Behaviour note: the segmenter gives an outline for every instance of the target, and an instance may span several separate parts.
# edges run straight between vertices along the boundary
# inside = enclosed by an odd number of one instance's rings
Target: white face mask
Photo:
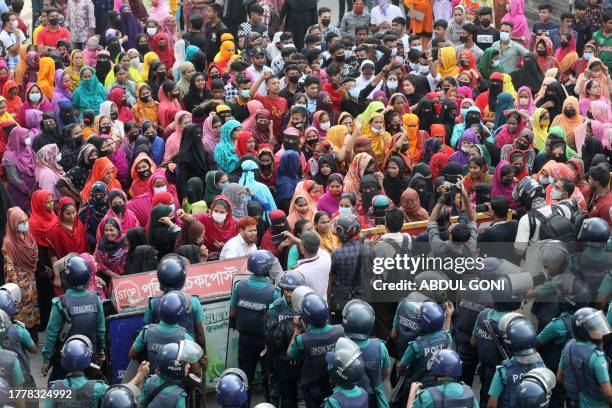
[[[413,49],[419,52],[422,52],[422,46],[421,45],[410,47]]]
[[[466,146],[462,146],[461,149],[464,153],[468,153],[470,148]]]
[[[250,90],[241,90],[240,93],[241,97],[245,99],[251,98],[250,97]]]
[[[563,193],[555,187],[554,186],[550,193],[550,197],[554,200],[560,200],[562,197]]]
[[[387,81],[387,86],[388,88],[393,90],[397,89],[398,85],[398,82],[396,81]]]
[[[154,187],[153,190],[154,188],[154,193],[159,193],[168,191],[167,190],[167,186],[162,186],[160,187]]]
[[[541,185],[546,185],[554,183],[554,179],[553,178],[549,176],[549,177],[542,175],[539,177],[539,181]]]
[[[358,88],[354,87],[350,89],[349,89],[348,93],[351,98],[358,99],[360,92],[360,91]]]
[[[327,131],[330,127],[330,122],[323,122],[321,123],[320,124],[320,128],[323,130]]]
[[[510,39],[510,33],[506,32],[500,32],[500,41],[503,42],[508,42]]]
[[[17,227],[18,232],[24,233],[28,231],[29,229],[29,224],[27,223],[19,223]]]
[[[138,58],[132,58],[130,61],[130,65],[133,67],[137,67],[140,63],[140,59]]]
[[[223,222],[226,218],[227,214],[215,212],[213,212],[212,215],[213,220],[218,223],[219,223]]]
[[[15,20],[11,22],[11,23],[13,27],[14,28],[18,28],[19,22],[18,20]]]
[[[429,72],[430,68],[428,65],[420,65],[419,70],[421,74],[427,74]]]
[[[371,126],[371,130],[373,133],[377,133],[381,131],[381,129],[376,127]]]
[[[62,157],[61,153],[60,153],[56,155],[56,162],[60,162],[62,158]]]
[[[26,146],[30,146],[32,141],[31,142],[31,138],[30,137],[26,137],[25,140],[25,142]]]
[[[342,217],[343,214],[344,216],[351,215],[352,213],[352,209],[349,207],[339,207],[339,213]]]
[[[146,31],[149,36],[154,36],[157,32],[157,28],[153,28],[149,27]]]

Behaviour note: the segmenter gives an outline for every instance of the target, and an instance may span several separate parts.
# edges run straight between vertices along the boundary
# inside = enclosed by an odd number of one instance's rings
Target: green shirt
[[[132,348],[138,352],[142,351],[146,348],[147,340],[147,336],[148,330],[142,330],[138,335],[133,344]],[[171,334],[180,329],[179,324],[169,325],[163,322],[158,323],[160,324],[153,324],[149,326],[157,326],[163,334]],[[195,340],[185,331],[184,336],[184,340]]]
[[[463,393],[463,387],[461,384],[453,382],[438,385],[434,388],[436,388],[445,395],[449,399],[462,397]],[[435,408],[434,400],[432,395],[429,389],[425,389],[417,394],[417,396],[413,406],[413,408]],[[474,397],[473,408],[478,408],[478,402]]]
[[[289,250],[288,252],[287,263],[287,270],[292,269],[296,266],[298,261],[300,257],[299,250],[297,245],[293,245]]]
[[[554,340],[554,346],[563,346],[570,337],[569,330],[567,326],[562,318],[567,316],[571,316],[573,314],[565,311],[560,314],[558,318],[553,319],[550,323],[546,325],[544,329],[538,334],[537,338],[541,345],[545,345],[549,343]]]
[[[43,364],[49,364],[51,358],[55,350],[56,344],[63,326],[64,321],[60,309],[60,301],[59,297],[52,298],[52,307],[45,335],[45,341],[42,352]],[[106,332],[104,313],[101,300],[98,297],[98,304],[97,327],[96,333],[97,339],[97,347],[98,353],[104,352],[105,348],[105,330]],[[78,296],[85,296],[88,291],[79,289],[68,289],[66,292],[67,295]],[[78,333],[80,334],[87,335],[87,333]]]
[[[23,324],[15,323],[13,325],[17,326],[17,333],[19,342],[21,346],[25,349],[31,349],[36,347],[36,345],[33,340],[31,336]]]
[[[255,289],[263,289],[267,287],[270,282],[267,277],[264,277],[252,275],[247,280],[247,285]],[[236,300],[237,293],[234,285],[234,290],[232,290],[230,301],[230,308],[237,308],[237,298]],[[276,287],[275,290],[273,300],[274,301],[282,296],[281,293],[280,288]]]
[[[417,360],[422,357],[422,348],[418,340],[415,340],[410,342],[401,359],[401,365],[408,366]],[[432,333],[428,333],[420,337],[427,338],[431,338],[437,336],[440,332],[434,332]],[[450,345],[452,345],[452,338],[449,332],[445,331],[444,332]]]
[[[337,386],[333,390],[334,393],[339,392],[343,394],[349,398],[359,398],[365,391],[359,387],[355,386],[349,389]],[[325,408],[342,408],[339,402],[331,396],[325,399],[323,406]]]
[[[160,377],[157,377],[157,382],[149,384],[155,377],[152,376],[145,380],[139,402],[139,406],[145,407],[149,404],[146,405],[148,397],[156,388],[166,381]],[[184,390],[179,397],[176,404],[175,408],[186,408],[186,400],[187,394]],[[181,387],[177,385],[172,385],[162,390],[159,394],[168,394]]]
[[[81,373],[75,375],[71,375],[69,379],[68,378],[61,380],[64,387],[71,389],[75,391],[80,389],[88,383],[87,378]],[[101,381],[95,381],[93,389],[93,400],[91,403],[91,407],[98,407],[100,402],[103,397],[109,386]],[[44,401],[43,408],[54,408],[56,405],[56,400],[49,398]],[[52,389],[56,389],[55,385],[50,388]]]
[[[194,296],[188,295],[191,299],[192,305],[192,313],[194,321],[194,326],[202,323],[204,319],[204,312],[202,306],[198,297]],[[152,310],[150,306],[150,301],[145,312],[143,320],[146,325],[152,323],[153,317]]]
[[[599,57],[606,66],[607,64],[608,70],[612,70],[612,35],[604,36],[602,28],[594,33],[592,37],[595,42],[597,42],[599,51]]]
[[[304,347],[302,337],[302,335],[298,335],[295,340],[291,345],[287,353],[287,355],[290,359],[295,360],[303,359],[304,355]],[[330,324],[326,324],[323,328],[317,328],[308,324],[307,331],[310,333],[326,333],[332,330],[332,326]]]
[[[375,392],[377,400],[377,408],[382,408],[389,407],[389,403],[387,397],[385,393],[384,385],[381,381],[381,384],[375,388]],[[381,369],[388,369],[390,365],[390,360],[388,351],[383,341],[380,342],[381,345],[380,350]],[[359,349],[365,349],[371,343],[371,339],[350,339],[353,341],[361,348]]]
[[[507,381],[507,368],[501,365],[497,365],[495,373],[488,392],[489,396],[497,398],[501,395],[503,391]],[[512,356],[511,361],[516,361],[514,356],[513,358]]]
[[[598,293],[606,298],[608,298],[612,296],[612,275],[611,271],[608,271],[604,277],[600,286],[598,290]]]
[[[596,348],[590,356],[587,364],[589,369],[591,370],[599,384],[605,383],[610,381],[608,364],[603,351]],[[609,404],[604,400],[595,400],[585,393],[579,391],[579,404],[580,408],[609,408]],[[567,366],[567,356],[564,351],[561,357],[559,367],[560,369],[565,370]],[[592,344],[591,342],[583,341],[576,341],[576,344],[581,345],[588,345]]]

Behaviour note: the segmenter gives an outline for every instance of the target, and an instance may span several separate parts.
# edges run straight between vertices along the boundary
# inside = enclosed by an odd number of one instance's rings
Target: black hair
[[[565,178],[560,180],[562,185],[562,190],[567,193],[568,197],[571,197],[573,193],[575,188],[575,184],[572,180],[566,179]]]
[[[608,186],[610,178],[610,172],[609,168],[606,163],[601,163],[595,166],[594,166],[589,169],[589,177],[593,178],[597,182],[603,187]]]
[[[398,39],[396,35],[394,34],[387,34],[383,37],[382,41],[385,42],[397,41]]]
[[[11,7],[14,12],[16,13],[20,13],[22,10],[24,6],[24,1],[22,0],[13,0],[11,3]]]
[[[369,27],[365,25],[358,25],[357,27],[356,25],[354,32],[356,33],[360,31],[368,31],[369,33]]]
[[[209,6],[215,13],[218,17],[219,18],[221,18],[223,14],[223,7],[222,5],[217,3],[213,3],[213,4]]]
[[[196,30],[201,30],[202,27],[204,23],[203,17],[198,15],[193,15],[189,18],[189,22],[190,22],[192,28]]]
[[[478,30],[476,26],[472,23],[467,23],[462,26],[462,29],[469,33],[471,35],[472,35],[476,34],[477,30]]]
[[[322,36],[309,34],[310,35],[306,35],[304,41],[306,43],[314,43],[320,41],[321,41],[321,37]]]
[[[113,67],[113,72],[115,75],[116,76],[119,71],[122,70],[126,71],[126,69],[120,64],[115,64]]]
[[[163,82],[162,87],[163,89],[165,94],[167,95],[169,93],[174,89],[176,85],[173,81],[167,79]]]
[[[279,38],[281,42],[289,39],[293,39],[293,33],[289,31],[284,31],[286,32],[282,32]]]
[[[9,12],[2,13],[0,16],[1,22],[2,20],[3,25],[5,25],[10,21],[10,17],[11,15],[15,15],[15,13],[9,11]]]
[[[286,57],[287,57],[296,52],[298,50],[294,47],[284,47],[281,51],[281,56]]]
[[[230,70],[237,71],[245,71],[248,67],[248,65],[244,61],[239,59],[235,61],[230,64]]]
[[[401,26],[405,26],[406,24],[406,19],[404,17],[398,16],[400,17],[395,17],[392,21],[392,23],[395,23]]]
[[[514,28],[514,24],[510,21],[504,21],[500,23],[500,28],[505,25],[506,26],[510,27],[512,29]]]
[[[328,48],[329,54],[333,56],[337,51],[345,48],[344,44],[340,41],[330,45]]]
[[[468,163],[471,164],[473,163],[474,164],[481,168],[484,172],[486,168],[486,163],[485,159],[481,156],[476,156],[471,158],[470,158]]]
[[[296,61],[294,62],[300,61],[304,61],[306,58],[304,54],[297,52],[293,54],[291,58],[291,61]]]
[[[602,15],[602,21],[605,23],[612,19],[612,9],[608,8],[606,9],[605,9]]]
[[[507,216],[508,211],[509,207],[509,200],[505,196],[499,195],[491,198],[491,208],[493,212],[497,217],[501,218]]]
[[[313,220],[316,225],[323,216],[327,216],[331,218],[331,216],[328,212],[324,211],[318,211],[315,213],[314,220]]]
[[[324,13],[326,12],[330,12],[331,14],[331,9],[327,7],[320,7],[317,13],[319,17]]]
[[[315,84],[320,85],[320,81],[319,78],[311,75],[309,75],[305,78],[303,87],[305,88],[313,84]]]
[[[357,203],[357,197],[355,193],[351,192],[347,193],[344,193],[341,195],[339,200],[346,199],[348,199],[351,203],[352,206],[355,207]]]
[[[211,90],[215,90],[224,89],[225,85],[225,82],[221,79],[214,79],[211,83]]]
[[[470,238],[471,234],[470,229],[467,224],[463,223],[459,223],[454,226],[450,234],[452,242],[459,243],[463,243],[467,242]]]
[[[333,32],[330,32],[325,35],[325,42],[328,43],[332,41],[335,37],[340,37],[337,33]]]
[[[308,219],[301,219],[297,221],[294,223],[293,233],[296,237],[300,237],[303,231],[305,226],[310,222]]]
[[[548,3],[544,3],[546,4],[541,4],[538,6],[538,10],[540,11],[543,10],[547,10],[552,13],[553,10],[551,5]]]
[[[299,69],[297,65],[295,64],[287,64],[283,69],[283,70],[285,73],[285,75],[288,71],[295,70],[299,71]]]
[[[396,233],[400,232],[404,222],[404,214],[402,210],[395,207],[393,207],[386,210],[385,215],[385,225],[388,232],[392,233]]]
[[[485,6],[478,8],[477,15],[479,16],[488,15],[492,15],[492,11],[491,7]]]
[[[439,19],[434,22],[433,27],[434,29],[438,27],[440,27],[446,30],[448,27],[448,22],[445,20]]]
[[[560,21],[567,19],[573,20],[573,14],[567,11],[565,12],[563,12],[560,16]]]
[[[574,8],[578,10],[587,10],[588,6],[587,2],[584,0],[576,0],[574,4]]]
[[[264,10],[263,7],[256,3],[252,3],[249,7],[248,12],[249,10],[249,14],[253,13],[257,14],[262,15],[264,14]]]

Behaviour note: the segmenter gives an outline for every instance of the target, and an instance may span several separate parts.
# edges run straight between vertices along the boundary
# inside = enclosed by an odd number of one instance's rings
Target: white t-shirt
[[[540,239],[539,236],[541,223],[536,217],[534,221],[535,225],[534,233],[530,240],[529,236],[530,232],[529,213],[527,213],[520,218],[516,237],[514,247],[516,251],[526,251],[529,244]],[[552,207],[549,205],[544,205],[536,210],[546,217],[549,217],[552,213]],[[562,211],[565,217],[569,219],[571,216],[571,212],[567,206],[556,204]]]
[[[226,242],[221,251],[219,256],[220,260],[231,259],[249,255],[255,252],[257,248],[255,244],[248,245],[241,235],[239,234]]]
[[[393,19],[397,17],[404,17],[404,14],[398,6],[392,4],[388,4],[384,15],[380,6],[374,7],[371,11],[371,24],[378,25],[386,21],[391,24]]]
[[[317,256],[313,258],[304,259],[300,260],[294,270],[300,272],[304,276],[306,285],[313,289],[314,291],[324,299],[327,300],[327,293],[329,280],[329,276],[331,268],[331,257],[327,251],[320,249]]]
[[[0,33],[0,40],[4,49],[8,54],[8,48],[12,47],[16,42],[16,37],[15,33],[8,33],[7,31],[3,30]],[[22,32],[20,38],[21,44],[25,43],[25,37]]]
[[[246,72],[250,74],[253,82],[254,84],[263,74],[263,72],[268,71],[273,73],[273,70],[269,67],[264,65],[262,70],[261,72],[256,69],[253,65],[251,65],[247,68]],[[267,96],[267,88],[264,80],[262,82],[259,87],[257,93],[261,94],[259,95]]]

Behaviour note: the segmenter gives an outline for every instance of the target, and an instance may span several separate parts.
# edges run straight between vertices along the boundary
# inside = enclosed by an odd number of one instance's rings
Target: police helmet
[[[4,311],[11,317],[15,315],[17,311],[17,309],[14,301],[13,298],[9,292],[4,291],[0,290],[0,309]]]
[[[62,282],[65,288],[78,289],[87,289],[89,286],[91,273],[92,273],[89,263],[84,259],[77,255],[73,255],[67,262],[61,273]]]
[[[514,199],[522,202],[525,206],[530,208],[531,201],[536,197],[544,195],[544,190],[541,184],[539,183],[533,178],[529,176],[525,176],[520,182],[513,192],[512,195]]]
[[[2,378],[0,378],[0,406],[6,406],[9,402],[9,392],[11,389],[9,384]]]
[[[269,276],[270,270],[273,264],[274,260],[274,255],[270,251],[264,250],[257,250],[252,254],[248,257],[247,264],[247,269],[252,273],[257,276]]]
[[[358,339],[368,339],[371,332],[374,326],[375,314],[371,305],[359,299],[354,299],[347,303],[344,308],[342,313],[343,319],[343,327],[345,332],[348,337]]]
[[[569,283],[570,286],[567,291],[564,290],[559,302],[559,306],[561,310],[574,313],[577,310],[584,307],[588,307],[591,301],[591,290],[587,283],[577,278],[573,277]]]
[[[93,356],[93,347],[89,338],[82,335],[76,335],[69,337],[61,350],[61,365],[67,370],[83,370],[90,366]]]
[[[540,247],[540,259],[545,270],[551,275],[555,275],[564,271],[567,266],[569,259],[569,252],[567,248],[567,244],[558,240],[545,240]]]
[[[186,278],[186,266],[179,258],[173,257],[162,259],[157,268],[157,277],[160,287],[163,292],[167,292],[175,290],[181,290],[185,284]]]
[[[335,230],[336,234],[340,239],[343,244],[349,241],[359,233],[361,228],[361,225],[358,218],[354,216],[346,216],[344,215],[337,218],[335,222]]]
[[[186,306],[185,301],[185,297],[180,291],[171,291],[162,296],[159,307],[160,318],[164,322],[171,325],[177,324],[185,313]]]
[[[297,271],[289,271],[283,275],[278,285],[282,289],[295,290],[296,288],[305,284],[305,279],[303,275]]]
[[[255,406],[254,408],[274,408],[276,407],[272,404],[268,403],[263,402],[265,403],[260,403]]]
[[[421,332],[427,333],[431,333],[442,329],[444,323],[445,315],[444,309],[438,304],[433,302],[423,302],[420,307],[419,312],[419,325],[421,329]]]
[[[15,304],[19,304],[21,302],[22,296],[21,290],[19,286],[17,284],[13,283],[6,283],[0,287],[0,291],[5,291],[9,293],[12,297],[15,303]]]
[[[157,373],[162,377],[166,379],[181,380],[186,376],[186,371],[187,361],[179,359],[179,343],[168,343],[162,347],[157,357]]]
[[[446,302],[449,298],[447,290],[430,290],[422,287],[422,284],[431,282],[448,281],[448,276],[444,272],[438,271],[423,271],[415,276],[414,280],[417,290],[437,303],[442,304]]]
[[[556,384],[556,380],[555,375],[552,371],[545,367],[541,367],[530,370],[520,382],[517,392],[517,406],[527,408],[536,408],[547,407],[552,391]]]
[[[495,310],[503,312],[508,312],[516,310],[520,308],[522,303],[522,298],[521,294],[512,290],[512,283],[509,277],[505,276],[497,281],[502,285],[500,290],[492,291],[493,307]]]
[[[452,377],[456,378],[460,377],[462,372],[461,367],[461,360],[459,355],[454,350],[448,349],[444,349],[435,353],[428,362],[427,365],[428,370],[431,370],[432,374],[437,377]]]
[[[137,406],[134,395],[131,389],[126,386],[121,384],[117,384],[110,387],[105,393],[102,399],[100,404],[100,408],[136,408]]]
[[[229,368],[222,373],[217,384],[217,403],[224,407],[239,407],[246,403],[248,399],[248,380],[246,374],[241,370],[237,368]]]
[[[504,333],[504,337],[509,345],[509,350],[513,356],[527,356],[535,353],[536,336],[536,332],[532,324],[526,319],[517,319],[517,321],[511,323]]]
[[[0,309],[0,325],[8,325],[12,324],[11,318],[9,316],[4,310]]]
[[[575,338],[579,340],[591,340],[598,341],[611,332],[611,329],[602,311],[589,307],[583,307],[575,312],[571,320],[571,328]]]
[[[335,348],[333,352],[328,352],[326,356],[327,366],[327,370],[330,380],[337,385],[347,387],[356,384],[365,374],[365,366],[360,347],[351,340],[342,336],[337,340]]]
[[[302,319],[305,324],[309,324],[315,327],[319,328],[323,327],[327,324],[329,315],[328,312],[328,305],[322,297],[315,293],[308,293],[302,301],[301,309],[302,309],[300,314]]]
[[[310,293],[314,293],[314,290],[308,286],[302,285],[294,289],[292,295],[292,306],[295,313],[301,313],[302,309],[302,302],[306,295]]]
[[[610,233],[609,226],[607,222],[601,218],[595,217],[591,218],[588,218],[584,220],[577,237],[579,241],[591,243],[606,243],[610,237]]]

